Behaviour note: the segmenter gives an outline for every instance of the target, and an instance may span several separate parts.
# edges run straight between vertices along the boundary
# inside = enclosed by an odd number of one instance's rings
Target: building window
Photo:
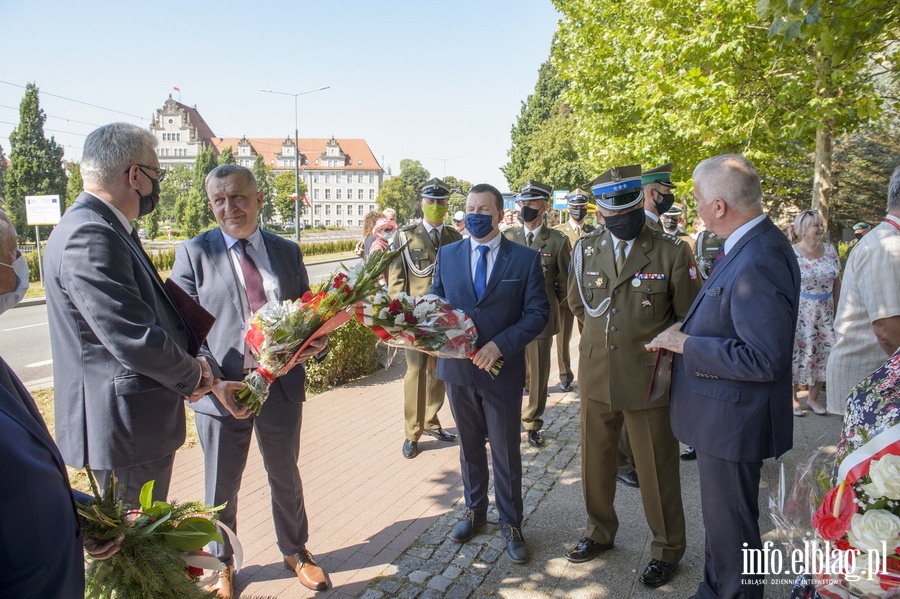
[[[342,175],[339,171],[335,176],[335,182],[337,183],[341,183],[342,181]]]
[[[320,199],[319,190],[320,192],[319,188],[314,188],[313,191],[313,196],[314,200],[318,200]]]
[[[364,174],[362,172],[358,172],[357,175],[357,182],[359,183],[363,183],[363,178]]]
[[[374,184],[375,182],[375,174],[373,173],[369,173],[369,182],[370,184]]]
[[[316,172],[314,173],[313,174],[313,182],[318,183],[319,181],[319,174],[320,173]]]
[[[360,188],[359,190],[358,188],[358,198],[359,200],[363,200],[364,198],[364,189]]]
[[[314,214],[317,216],[321,215],[320,214],[320,206],[321,205],[318,204],[314,205]]]
[[[329,204],[325,204],[324,214],[327,216],[330,215],[330,209],[331,205]]]
[[[335,199],[338,200],[342,199],[342,190],[339,188],[338,187],[335,191]]]
[[[341,219],[337,219],[336,222],[336,226],[338,227],[342,227],[342,221]]]
[[[324,192],[324,199],[326,200],[330,200],[331,198],[331,189],[329,188],[325,188]]]
[[[348,216],[352,215],[353,211],[353,205],[351,204],[347,206],[347,214]]]
[[[325,222],[325,226],[327,227],[331,226],[331,221],[330,219],[326,219]]]
[[[335,207],[335,214],[337,215],[341,215],[342,213],[342,206],[341,204],[337,204]]]
[[[375,209],[375,205],[371,204],[369,206],[369,211],[374,211]]]
[[[358,215],[361,216],[364,214],[364,207],[361,203],[358,207]],[[362,192],[362,190],[359,191]],[[361,192],[360,195],[362,195]]]
[[[325,173],[324,178],[324,182],[326,183],[330,183],[330,173]]]
[[[373,189],[369,189],[369,200],[374,200],[375,198],[375,190]]]

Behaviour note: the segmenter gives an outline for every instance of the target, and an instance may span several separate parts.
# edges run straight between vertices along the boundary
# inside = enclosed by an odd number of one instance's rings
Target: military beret
[[[548,201],[552,193],[552,187],[546,185],[532,180],[528,180],[523,187],[517,197],[517,201],[540,200]]]
[[[432,178],[432,179],[424,183],[420,189],[421,197],[425,198],[442,200],[450,197],[451,193],[449,188],[438,178]]]
[[[580,188],[576,188],[576,189],[568,194],[566,198],[568,205],[575,206],[585,205],[589,203],[590,197],[587,192]]]
[[[598,206],[608,210],[622,210],[633,207],[641,202],[643,197],[641,185],[641,164],[613,168],[593,180],[591,184],[591,189]]]
[[[641,179],[642,184],[645,185],[649,183],[658,183],[665,186],[673,188],[676,186],[671,180],[671,174],[673,166],[673,163],[668,163],[661,166],[642,172]]]
[[[869,229],[870,225],[867,223],[863,221],[856,223],[852,228],[854,231],[858,230]]]

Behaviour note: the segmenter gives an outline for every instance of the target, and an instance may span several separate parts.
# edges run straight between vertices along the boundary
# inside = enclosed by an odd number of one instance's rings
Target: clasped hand
[[[480,369],[489,370],[493,366],[496,361],[502,357],[502,354],[497,345],[492,341],[490,341],[477,352],[471,359],[474,365]]]

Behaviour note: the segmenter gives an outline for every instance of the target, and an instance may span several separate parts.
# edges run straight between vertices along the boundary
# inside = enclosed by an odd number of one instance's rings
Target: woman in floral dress
[[[798,386],[808,386],[807,407],[819,415],[825,415],[824,399],[819,401],[820,390],[826,378],[825,373],[827,361],[835,340],[834,325],[834,309],[837,304],[840,287],[840,260],[835,246],[823,242],[825,230],[823,218],[816,210],[805,210],[797,216],[790,231],[801,274],[801,289],[793,353],[792,368],[794,391],[793,404],[795,416],[804,416],[804,411],[797,397]]]

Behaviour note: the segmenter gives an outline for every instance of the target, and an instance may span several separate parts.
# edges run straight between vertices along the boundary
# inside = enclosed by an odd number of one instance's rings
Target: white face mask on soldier
[[[0,261],[0,268],[10,268],[14,270],[17,278],[17,287],[6,293],[0,294],[0,314],[17,305],[23,298],[29,286],[29,269],[24,257],[20,255],[12,264],[7,264]]]

